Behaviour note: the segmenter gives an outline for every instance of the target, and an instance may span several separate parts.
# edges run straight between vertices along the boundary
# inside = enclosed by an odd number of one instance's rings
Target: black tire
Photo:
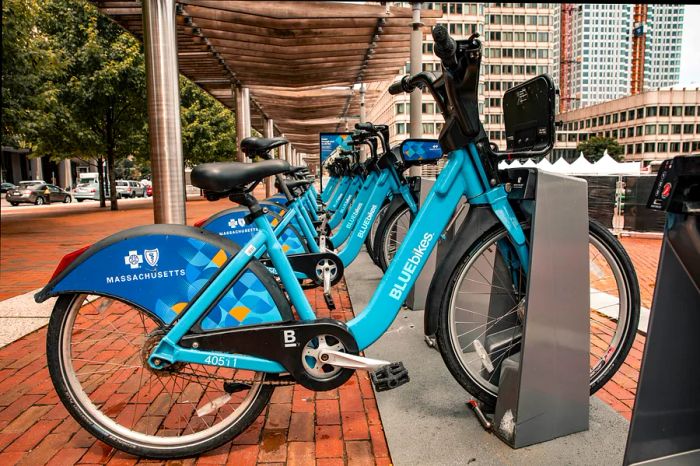
[[[10,204],[13,206],[17,206],[20,204],[17,202],[11,202]]]
[[[100,440],[118,449],[134,455],[155,458],[176,458],[193,456],[210,450],[230,441],[254,422],[269,402],[274,390],[274,386],[261,384],[247,410],[230,425],[218,433],[189,445],[149,447],[139,444],[112,430],[95,420],[78,400],[77,396],[68,382],[69,377],[63,369],[61,345],[63,344],[63,334],[69,312],[74,301],[84,295],[68,294],[60,296],[56,303],[48,325],[46,350],[49,372],[55,389],[65,407],[76,421],[85,429]]]
[[[81,203],[82,202],[85,200],[81,198],[76,198],[77,202]]]
[[[380,266],[377,256],[374,250],[374,245],[376,234],[384,216],[385,216],[386,212],[389,207],[390,201],[386,200],[380,209],[376,217],[364,242],[367,252],[375,265]]]
[[[37,205],[43,205],[45,204],[45,200],[42,196],[38,196],[35,201],[34,204]]]
[[[394,235],[394,227],[400,220],[399,218],[403,216],[408,212],[410,217],[410,208],[404,203],[401,207],[397,209],[390,215],[384,217],[378,226],[373,247],[373,252],[375,256],[377,264],[383,271],[387,270],[396,250],[387,252],[387,246],[390,241],[390,235]]]
[[[66,203],[71,203],[71,196],[67,195],[66,197],[65,195],[63,202]]]
[[[485,247],[504,235],[504,228],[500,225],[485,234],[469,248],[450,275],[446,283],[436,284],[437,289],[445,290],[439,309],[438,324],[436,338],[439,350],[447,367],[455,379],[473,396],[483,403],[487,409],[494,409],[498,395],[481,386],[463,366],[457,353],[462,352],[462,348],[455,348],[452,338],[449,319],[452,298],[459,279],[472,258]],[[616,346],[609,359],[599,372],[594,374],[590,387],[590,393],[593,394],[603,386],[616,372],[624,361],[635,339],[640,313],[640,299],[639,286],[632,262],[619,241],[603,226],[592,220],[589,223],[589,236],[599,241],[613,257],[624,280],[627,315],[625,323],[621,328],[620,342]],[[524,290],[525,283],[521,283],[520,288]],[[522,225],[525,230],[530,228],[526,225]]]

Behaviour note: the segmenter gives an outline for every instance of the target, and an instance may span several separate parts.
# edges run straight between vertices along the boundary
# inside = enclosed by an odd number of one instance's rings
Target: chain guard
[[[343,369],[333,378],[319,379],[308,373],[302,362],[303,350],[309,342],[320,335],[330,335],[339,340],[350,354],[359,354],[357,343],[344,323],[331,319],[324,318],[311,321],[295,322],[285,322],[210,331],[184,336],[178,344],[185,348],[192,348],[196,342],[198,351],[212,351],[230,354],[242,354],[260,357],[278,362],[287,370],[296,382],[309,389],[316,391],[324,391],[336,388],[346,382],[355,370]]]
[[[323,281],[322,277],[318,277],[316,273],[316,269],[324,260],[332,261],[337,269],[336,273],[331,280],[332,287],[341,281],[344,273],[344,267],[341,260],[335,253],[329,252],[322,253],[310,253],[294,254],[286,256],[290,263],[294,271],[302,273],[317,286],[323,285]],[[259,260],[268,268],[274,268],[274,266],[268,258]]]

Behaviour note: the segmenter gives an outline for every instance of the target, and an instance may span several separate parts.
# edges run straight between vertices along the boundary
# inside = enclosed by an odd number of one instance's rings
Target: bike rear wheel
[[[498,378],[502,361],[518,351],[525,309],[524,304],[526,277],[521,273],[514,274],[505,264],[509,241],[505,229],[499,226],[471,246],[457,266],[448,281],[439,288],[446,291],[439,310],[439,321],[436,336],[439,348],[445,362],[454,377],[464,388],[488,407],[494,407],[498,394]],[[631,260],[615,237],[599,224],[591,220],[589,226],[590,308],[590,393],[594,393],[610,379],[624,361],[633,343],[638,325],[640,308],[639,287]]]
[[[213,449],[237,436],[257,418],[270,400],[274,387],[264,384],[265,374],[213,366],[180,363],[160,371],[153,371],[147,363],[148,355],[167,331],[162,323],[143,310],[123,301],[103,296],[74,294],[61,296],[57,302],[49,323],[47,339],[47,356],[50,375],[57,393],[72,416],[95,437],[116,448],[135,455],[159,458],[191,456]]]

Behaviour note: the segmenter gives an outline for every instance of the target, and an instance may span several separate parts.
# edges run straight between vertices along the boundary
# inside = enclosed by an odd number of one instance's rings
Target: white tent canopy
[[[541,170],[555,173],[577,175],[639,175],[641,172],[641,162],[618,162],[610,156],[606,150],[601,158],[595,163],[589,162],[581,153],[577,159],[570,165],[562,156],[553,163],[545,158],[541,159],[538,163],[531,159],[524,160],[516,159],[511,162],[502,161],[498,164],[499,169],[519,168],[523,167],[530,168],[537,168]]]

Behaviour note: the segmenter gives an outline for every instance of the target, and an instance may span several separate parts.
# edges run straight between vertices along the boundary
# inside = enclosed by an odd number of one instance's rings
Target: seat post
[[[290,191],[285,182],[284,179],[281,174],[276,174],[278,175],[275,175],[280,190],[285,196],[286,197],[288,202],[291,202],[295,197]]]
[[[256,218],[266,213],[266,208],[261,207],[257,199],[249,192],[237,192],[229,195],[230,200],[244,206],[248,208],[250,215],[245,217],[246,222],[250,224]]]

